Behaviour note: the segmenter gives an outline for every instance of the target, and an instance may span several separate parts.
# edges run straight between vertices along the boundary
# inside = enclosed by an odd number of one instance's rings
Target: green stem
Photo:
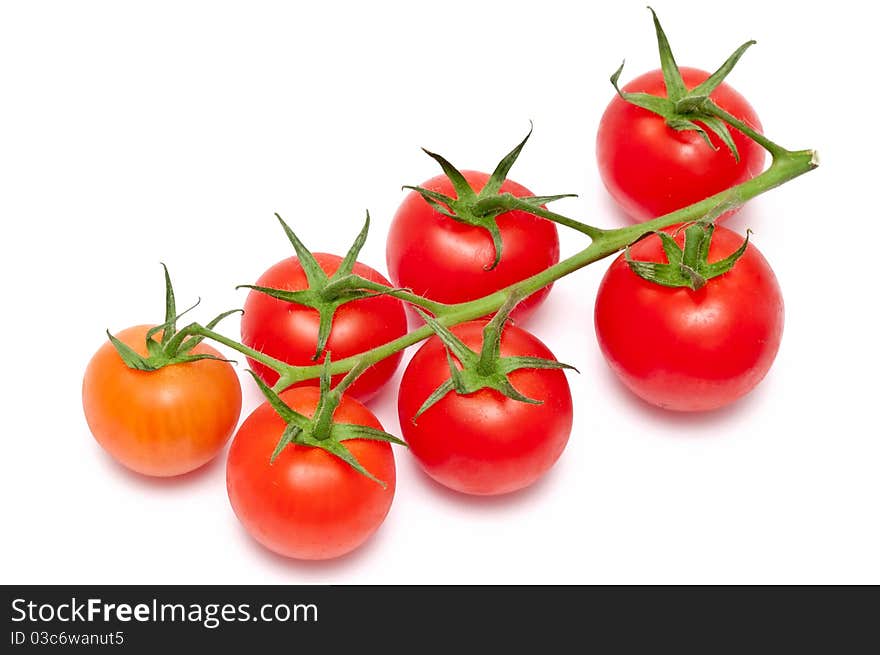
[[[592,243],[584,250],[535,275],[482,298],[445,307],[437,316],[438,322],[448,327],[479,318],[498,310],[512,292],[523,298],[581,268],[618,252],[651,232],[672,226],[697,220],[712,212],[722,205],[740,205],[813,169],[818,165],[815,151],[789,151],[772,144],[774,149],[772,165],[761,174],[741,184],[689,206],[647,222],[622,228],[598,231]],[[423,326],[397,339],[357,355],[332,362],[331,374],[340,374],[348,371],[360,362],[374,364],[431,336],[434,332],[427,326]],[[269,364],[282,375],[274,388],[282,389],[296,382],[320,377],[321,365],[293,366],[278,362],[280,366]],[[227,345],[241,351],[241,347],[228,340],[220,340]]]
[[[287,363],[272,357],[238,342],[212,330],[194,323],[184,328],[180,332],[190,336],[200,336],[211,339],[247,356],[282,374],[289,369],[294,368]],[[318,368],[320,371],[320,364]]]

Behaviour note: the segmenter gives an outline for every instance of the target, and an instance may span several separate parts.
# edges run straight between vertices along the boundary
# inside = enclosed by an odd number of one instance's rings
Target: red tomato
[[[757,248],[749,244],[744,254],[729,272],[711,279],[699,290],[661,286],[645,280],[634,274],[622,255],[613,262],[600,285],[595,307],[595,326],[600,347],[611,368],[628,388],[648,402],[664,408],[682,411],[712,410],[727,405],[750,391],[761,381],[771,366],[781,341],[784,319],[783,299],[774,273]],[[719,261],[742,246],[743,238],[730,230],[717,226],[709,251],[709,262]],[[633,260],[665,262],[666,258],[659,238],[652,235],[630,248]],[[683,242],[683,232],[676,239],[680,246]]]
[[[438,337],[433,336],[419,349],[406,368],[401,384],[398,403],[401,430],[411,452],[425,471],[440,484],[461,492],[480,495],[503,494],[529,486],[550,469],[565,448],[572,428],[573,411],[570,391],[565,375],[561,370],[543,369],[519,369],[510,374],[509,379],[513,386],[528,397],[543,401],[539,406],[511,399],[492,389],[483,389],[469,395],[459,395],[452,391],[422,414],[414,425],[412,419],[425,401],[450,375],[445,349]],[[501,356],[528,356],[553,359],[553,355],[541,341],[526,331],[509,324],[502,333]],[[451,329],[469,347],[479,352],[485,321],[472,321]]]
[[[395,285],[408,288],[418,294],[443,303],[458,303],[482,297],[540,272],[559,261],[559,244],[556,226],[553,222],[521,211],[512,211],[500,215],[497,220],[503,244],[501,260],[493,270],[486,270],[493,262],[495,252],[491,236],[486,229],[461,223],[436,212],[417,192],[410,192],[396,212],[389,232],[386,255],[389,274]],[[549,285],[526,299],[514,310],[513,317],[523,321],[545,299],[550,290]],[[429,180],[420,186],[455,198],[456,194],[450,181],[444,174]],[[461,171],[464,177],[475,191],[479,192],[489,179],[489,174],[473,171]],[[501,187],[500,193],[508,192],[519,197],[533,195],[528,189],[508,179]]]
[[[252,289],[247,297],[241,322],[242,341],[245,345],[293,365],[313,365],[320,317],[315,309],[277,299]],[[335,312],[332,329],[325,350],[330,352],[334,361],[363,352],[404,335],[407,330],[407,321],[402,302],[390,296],[378,296],[344,303]],[[256,285],[292,291],[308,289],[308,281],[296,256],[282,260],[269,268],[257,281]],[[371,367],[353,383],[347,392],[366,402],[391,378],[403,355],[399,353]],[[333,275],[343,258],[330,254],[314,253],[317,262],[328,275]],[[373,269],[359,262],[354,265],[353,273],[374,282],[391,285],[384,277]],[[250,366],[267,384],[272,385],[279,379],[274,370],[248,358]],[[344,376],[335,376],[332,383],[336,384]]]
[[[668,127],[662,117],[630,103],[615,95],[601,119],[597,140],[597,153],[600,175],[607,189],[624,212],[637,221],[645,221],[668,213],[699,201],[758,175],[763,170],[765,153],[763,148],[734,128],[729,129],[740,156],[739,162],[714,133],[708,132],[717,150],[713,150],[696,131],[678,131]],[[722,83],[709,97],[720,107],[758,131],[763,130],[758,117],[745,98],[726,83]],[[666,90],[662,72],[658,69],[638,77],[623,88],[624,92],[642,92],[666,97]],[[682,67],[681,72],[685,85],[690,89],[702,83],[710,74],[697,69]]]
[[[386,488],[356,471],[346,463],[322,449],[292,444],[286,447],[270,465],[270,458],[285,428],[285,423],[268,403],[263,403],[245,420],[232,443],[227,464],[227,489],[234,512],[251,536],[272,551],[291,558],[312,560],[339,557],[361,545],[382,523],[390,508],[395,491],[395,462],[389,442],[355,439],[342,442],[369,472],[387,484]],[[383,429],[376,417],[359,402],[346,395],[334,414],[334,421]],[[280,396],[293,410],[311,417],[321,395],[317,387],[300,387],[285,391]]]
[[[241,410],[241,391],[237,374],[228,362],[205,360],[169,365],[154,371],[142,371],[128,368],[108,340],[96,353],[88,364],[83,381],[82,398],[86,420],[95,439],[115,459],[132,470],[151,476],[175,476],[194,470],[210,460],[220,451],[235,429]],[[143,356],[147,355],[145,336],[152,326],[142,325],[123,330],[116,337]],[[210,354],[221,358],[219,352],[202,342],[190,354]]]

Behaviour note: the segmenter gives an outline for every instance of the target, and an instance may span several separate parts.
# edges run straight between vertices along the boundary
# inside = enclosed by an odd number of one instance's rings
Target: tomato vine
[[[449,354],[450,374],[415,413],[415,419],[452,390],[465,395],[488,387],[516,400],[535,403],[511,386],[506,374],[521,368],[568,368],[554,361],[529,357],[499,357],[500,332],[511,309],[518,302],[582,268],[625,249],[628,266],[641,277],[665,286],[699,289],[709,279],[726,273],[745,252],[749,239],[724,260],[710,264],[707,258],[715,220],[754,198],[818,167],[815,150],[787,150],[710,99],[710,94],[717,89],[752,42],[743,43],[708,79],[688,90],[658,19],[654,16],[666,94],[662,95],[628,91],[617,86],[622,66],[610,78],[622,100],[659,116],[674,130],[696,131],[714,148],[706,129],[722,141],[739,163],[739,155],[729,129],[741,133],[741,145],[752,142],[771,155],[771,164],[763,172],[692,204],[642,223],[618,228],[601,228],[549,210],[543,205],[566,196],[515,195],[505,189],[506,177],[531,135],[532,131],[502,159],[479,191],[444,157],[425,150],[442,168],[456,197],[425,187],[407,186],[442,216],[490,233],[494,258],[482,270],[491,271],[501,263],[503,244],[497,218],[507,212],[524,212],[576,230],[591,242],[576,254],[526,278],[477,299],[448,304],[356,274],[356,259],[368,235],[370,214],[349,251],[334,270],[327,273],[280,216],[276,215],[296,252],[308,286],[296,291],[263,285],[243,285],[254,292],[314,310],[321,316],[311,364],[291,364],[216,332],[217,323],[232,312],[225,312],[206,325],[193,322],[179,330],[173,292],[166,269],[166,322],[147,331],[145,356],[108,334],[126,367],[149,372],[171,364],[219,358],[211,353],[190,353],[204,339],[213,340],[278,373],[272,388],[254,376],[269,403],[287,426],[272,456],[273,461],[290,443],[320,448],[348,463],[353,469],[376,480],[347,449],[343,442],[354,438],[403,443],[378,428],[334,423],[332,417],[345,389],[366,369],[436,334],[463,366],[459,371]],[[377,296],[389,296],[414,306],[427,324],[368,350],[332,361],[328,344],[335,313],[343,305]],[[311,419],[289,407],[278,395],[290,386],[310,380],[320,380],[320,401]],[[448,329],[495,313],[497,317],[485,327],[482,352],[473,352]],[[628,248],[650,234],[660,234],[668,262],[633,261]],[[661,230],[680,225],[688,226],[683,248]],[[346,374],[342,382],[331,389],[330,376]]]
[[[567,224],[578,223],[580,231],[592,239],[589,246],[546,270],[496,292],[475,300],[451,305],[444,305],[408,292],[400,292],[388,287],[387,292],[433,313],[438,325],[450,327],[488,315],[500,309],[511,295],[524,297],[586,266],[616,253],[658,230],[711,217],[743,204],[816,168],[819,162],[815,150],[788,150],[762,137],[760,142],[772,156],[771,165],[758,176],[699,202],[644,223],[613,229],[603,229],[564,217]],[[187,334],[211,339],[271,367],[279,373],[279,379],[272,389],[280,391],[296,383],[320,378],[322,365],[295,366],[265,355],[202,325],[193,323],[181,330]],[[367,351],[333,362],[329,370],[333,375],[346,373],[356,366],[370,366],[430,337],[435,332],[426,324],[399,338]],[[558,214],[522,203],[513,197],[500,196],[489,200],[504,207],[522,209],[551,220]],[[741,129],[734,118],[730,123],[752,139],[751,128]]]

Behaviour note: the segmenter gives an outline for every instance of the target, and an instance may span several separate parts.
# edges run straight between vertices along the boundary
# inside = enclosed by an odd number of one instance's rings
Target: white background
[[[658,0],[656,7],[681,63],[712,69],[748,37],[758,40],[729,79],[754,104],[770,137],[791,148],[819,148],[822,168],[753,202],[731,225],[755,230],[754,242],[777,270],[787,304],[787,328],[778,360],[765,382],[748,398],[726,410],[698,417],[669,414],[635,401],[608,373],[593,337],[592,304],[605,261],[563,280],[528,327],[583,374],[570,376],[576,407],[574,433],[559,464],[534,488],[510,497],[477,500],[447,492],[428,480],[400,448],[397,498],[383,527],[365,547],[338,561],[317,564],[283,560],[262,549],[240,528],[227,502],[222,456],[199,472],[168,482],[130,474],[108,458],[89,435],[80,406],[81,375],[105,330],[162,319],[161,260],[169,264],[181,306],[201,295],[200,319],[242,304],[244,293],[233,290],[291,251],[271,214],[279,211],[313,249],[342,253],[371,209],[375,227],[360,259],[384,271],[384,236],[405,184],[419,183],[438,171],[418,146],[442,152],[461,167],[490,169],[535,121],[534,136],[510,176],[540,194],[577,192],[557,210],[606,227],[622,223],[598,180],[593,147],[598,120],[613,91],[607,78],[626,56],[624,80],[658,65],[652,26],[644,3],[507,2],[346,3],[8,3],[0,11],[0,205],[3,295],[2,527],[0,577],[4,583],[631,583],[880,582],[878,510],[877,347],[875,235],[877,85],[874,22],[853,4],[737,2],[735,12],[695,11],[693,4]],[[397,433],[394,382],[373,406],[386,428]],[[584,237],[562,230],[564,256],[584,247]],[[245,416],[260,400],[252,382],[245,379]],[[232,319],[222,329],[237,336]]]

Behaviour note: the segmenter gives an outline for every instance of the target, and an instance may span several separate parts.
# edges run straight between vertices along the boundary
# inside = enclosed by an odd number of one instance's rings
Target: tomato
[[[468,395],[459,395],[453,390],[413,421],[422,404],[450,375],[446,353],[440,338],[433,336],[419,349],[407,367],[401,382],[398,405],[401,430],[411,452],[426,473],[441,484],[457,491],[480,495],[503,494],[527,487],[548,471],[557,460],[566,446],[572,426],[573,412],[570,390],[564,373],[557,369],[520,369],[510,373],[509,380],[519,392],[543,404],[530,404],[510,398],[493,389],[482,389]],[[501,336],[501,357],[524,356],[553,359],[553,355],[541,341],[521,328],[508,324]],[[451,331],[473,350],[480,351],[485,321],[473,321],[455,327]]]
[[[393,454],[387,442],[357,439],[342,442],[368,471],[387,484],[385,488],[355,470],[345,462],[320,448],[291,444],[283,449],[272,464],[270,458],[285,428],[285,422],[268,403],[263,403],[243,422],[230,448],[227,465],[227,489],[234,512],[251,536],[268,549],[287,557],[312,560],[338,557],[358,547],[381,525],[391,506],[395,488],[395,466]],[[382,430],[379,420],[358,401],[345,394],[333,417],[334,422],[358,424]],[[319,388],[311,386],[289,389],[279,395],[294,411],[312,417],[320,396]]]
[[[458,303],[482,297],[540,272],[559,261],[559,244],[556,226],[550,221],[519,210],[510,211],[498,216],[497,220],[503,245],[501,260],[494,269],[487,270],[493,263],[495,252],[491,235],[483,227],[464,224],[441,214],[431,207],[417,192],[410,192],[396,212],[388,235],[386,256],[389,274],[394,284],[441,303]],[[514,310],[514,317],[523,321],[545,299],[550,290],[549,285],[526,299]],[[456,194],[448,176],[440,175],[425,182],[421,187],[455,198]],[[482,189],[490,177],[486,173],[462,170],[462,174],[476,193]],[[507,179],[500,188],[500,193],[507,192],[518,197],[533,195],[527,188]]]
[[[609,104],[600,122],[597,139],[597,155],[600,175],[607,189],[623,211],[636,221],[645,221],[668,213],[699,201],[758,175],[763,170],[765,154],[763,148],[734,128],[730,132],[740,156],[739,162],[714,133],[707,131],[716,149],[710,147],[699,133],[692,130],[678,131],[667,126],[663,117],[628,102],[616,95]],[[718,106],[758,131],[762,129],[758,116],[743,96],[724,82],[709,95]],[[659,69],[638,77],[623,88],[624,92],[642,92],[666,97],[666,89],[662,73]],[[689,90],[706,80],[709,74],[697,69],[682,67],[681,72],[685,84]]]
[[[252,289],[247,297],[241,322],[242,341],[245,345],[293,365],[314,365],[319,325],[319,312],[312,308],[278,299]],[[407,318],[401,301],[390,296],[376,296],[352,301],[339,306],[333,317],[332,329],[323,353],[330,352],[334,361],[368,350],[404,335],[407,330]],[[296,256],[277,262],[259,278],[257,285],[291,291],[307,290],[308,284],[304,270]],[[403,354],[399,353],[374,365],[356,380],[348,392],[364,402],[372,398],[394,373]],[[338,268],[343,259],[332,254],[314,253],[314,257],[327,275],[332,275]],[[358,262],[354,264],[353,273],[374,282],[389,286],[389,282],[374,269]],[[278,379],[278,372],[250,358],[249,365],[268,384],[273,385]],[[334,376],[333,385],[343,377]]]
[[[189,472],[207,463],[220,451],[234,431],[240,414],[242,397],[238,377],[229,362],[206,359],[170,365],[151,371],[134,370],[126,366],[109,340],[95,354],[87,366],[82,387],[83,406],[88,425],[97,442],[118,462],[139,473],[155,476],[173,476]],[[145,335],[152,326],[142,325],[123,330],[116,337],[142,356],[147,355]],[[220,352],[201,342],[190,353],[194,355],[205,354],[221,357]]]
[[[743,254],[730,271],[707,281],[699,290],[661,286],[643,279],[632,271],[622,255],[613,262],[601,282],[595,306],[595,324],[599,345],[612,370],[629,389],[648,402],[663,408],[682,411],[712,410],[727,405],[750,391],[762,380],[773,362],[781,341],[784,319],[783,299],[774,273],[756,247],[750,243]],[[724,227],[717,227],[709,249],[709,262],[719,261],[742,246],[742,237]],[[642,261],[667,262],[659,237],[652,235],[631,247],[631,259]],[[675,239],[680,246],[683,241],[683,232]]]

